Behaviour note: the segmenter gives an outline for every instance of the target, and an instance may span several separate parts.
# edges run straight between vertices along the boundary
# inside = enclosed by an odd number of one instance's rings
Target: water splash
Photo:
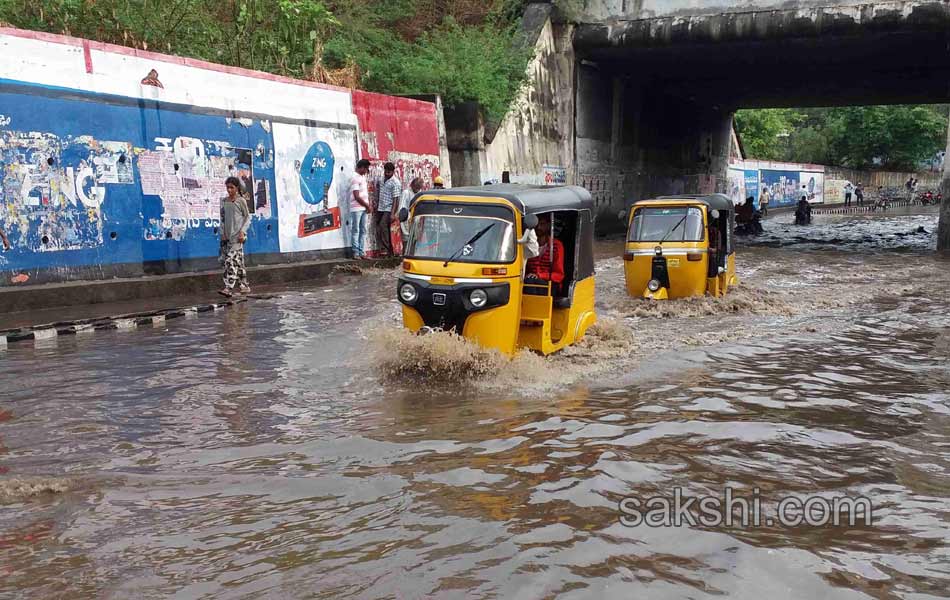
[[[479,388],[518,390],[523,392],[567,385],[609,367],[609,360],[628,356],[635,345],[635,338],[628,325],[615,319],[606,318],[594,325],[580,341],[551,356],[545,357],[525,349],[510,358],[496,350],[483,348],[476,343],[453,332],[435,331],[425,335],[417,335],[399,326],[376,327],[368,334],[374,361],[383,379],[393,378],[414,384],[441,386],[447,383],[457,384],[463,382]]]
[[[76,480],[69,478],[45,477],[14,477],[0,479],[0,504],[20,503],[35,497],[65,493],[76,488],[78,484]]]

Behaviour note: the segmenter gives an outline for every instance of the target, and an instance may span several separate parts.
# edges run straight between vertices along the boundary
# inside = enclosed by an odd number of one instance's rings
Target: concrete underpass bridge
[[[950,102],[950,1],[920,0],[865,2],[845,0],[568,0],[554,5],[545,3],[530,4],[525,17],[526,28],[538,40],[527,91],[497,128],[481,122],[475,132],[447,114],[454,180],[477,183],[501,172],[513,181],[528,180],[545,165],[563,165],[566,178],[591,188],[597,199],[602,225],[617,224],[616,215],[632,200],[659,194],[724,191],[730,154],[734,111],[748,107],[789,107]],[[943,218],[942,235],[950,248],[950,218]]]

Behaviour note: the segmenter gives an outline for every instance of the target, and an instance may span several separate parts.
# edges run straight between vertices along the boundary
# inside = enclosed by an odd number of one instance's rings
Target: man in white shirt
[[[366,231],[367,211],[372,212],[372,208],[369,200],[368,183],[366,176],[370,167],[370,161],[363,159],[356,164],[356,171],[350,183],[350,206],[348,218],[348,228],[353,258],[360,259],[365,258],[364,243]]]

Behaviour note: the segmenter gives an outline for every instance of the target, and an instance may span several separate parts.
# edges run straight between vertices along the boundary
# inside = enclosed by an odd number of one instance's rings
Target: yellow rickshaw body
[[[499,185],[423,192],[414,198],[408,211],[402,215],[410,223],[402,274],[397,285],[397,298],[401,301],[404,326],[415,333],[432,329],[452,330],[483,347],[496,349],[510,357],[520,349],[528,349],[547,355],[577,342],[596,321],[593,263],[593,218],[591,197],[582,187],[538,188],[526,186]],[[564,241],[566,273],[565,283],[559,291],[536,285],[524,285],[526,262],[525,248],[517,242],[525,232],[525,224],[534,216],[549,212],[566,222],[572,238]],[[481,233],[483,223],[496,236],[465,244],[468,235],[459,236],[454,230]],[[483,306],[476,306],[475,293],[488,298]],[[462,255],[458,255],[455,246],[461,246]],[[407,285],[413,290],[404,296]],[[491,244],[501,247],[497,253]]]
[[[628,295],[657,300],[693,297],[706,295],[721,296],[738,283],[735,262],[734,226],[735,208],[727,196],[717,194],[708,196],[674,196],[636,202],[631,208],[628,220],[624,258],[625,285]],[[681,213],[685,219],[689,214],[690,220],[677,235],[652,236],[644,231],[650,228],[636,220],[645,221],[650,218],[663,218],[665,223],[680,223],[676,219]],[[714,235],[718,237],[722,254],[718,255],[712,242]],[[717,227],[710,227],[714,221]]]

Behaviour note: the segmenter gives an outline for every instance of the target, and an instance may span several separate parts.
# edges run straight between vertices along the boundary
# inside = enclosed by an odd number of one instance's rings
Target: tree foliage
[[[738,111],[735,118],[737,130],[744,147],[745,153],[748,157],[763,160],[782,160],[786,153],[786,138],[794,127],[798,117],[793,111],[786,109],[763,109],[755,110]]]
[[[947,127],[947,107],[943,105],[904,105],[801,109],[767,109],[738,111],[735,124],[749,158],[837,165],[859,169],[876,168],[898,170],[915,170],[919,164],[945,148]]]
[[[360,87],[373,91],[400,94],[439,93],[448,105],[474,100],[482,104],[490,118],[500,119],[520,87],[530,53],[519,40],[519,22],[524,0],[0,0],[0,21],[23,28],[77,36],[105,42],[180,55],[294,77]]]

